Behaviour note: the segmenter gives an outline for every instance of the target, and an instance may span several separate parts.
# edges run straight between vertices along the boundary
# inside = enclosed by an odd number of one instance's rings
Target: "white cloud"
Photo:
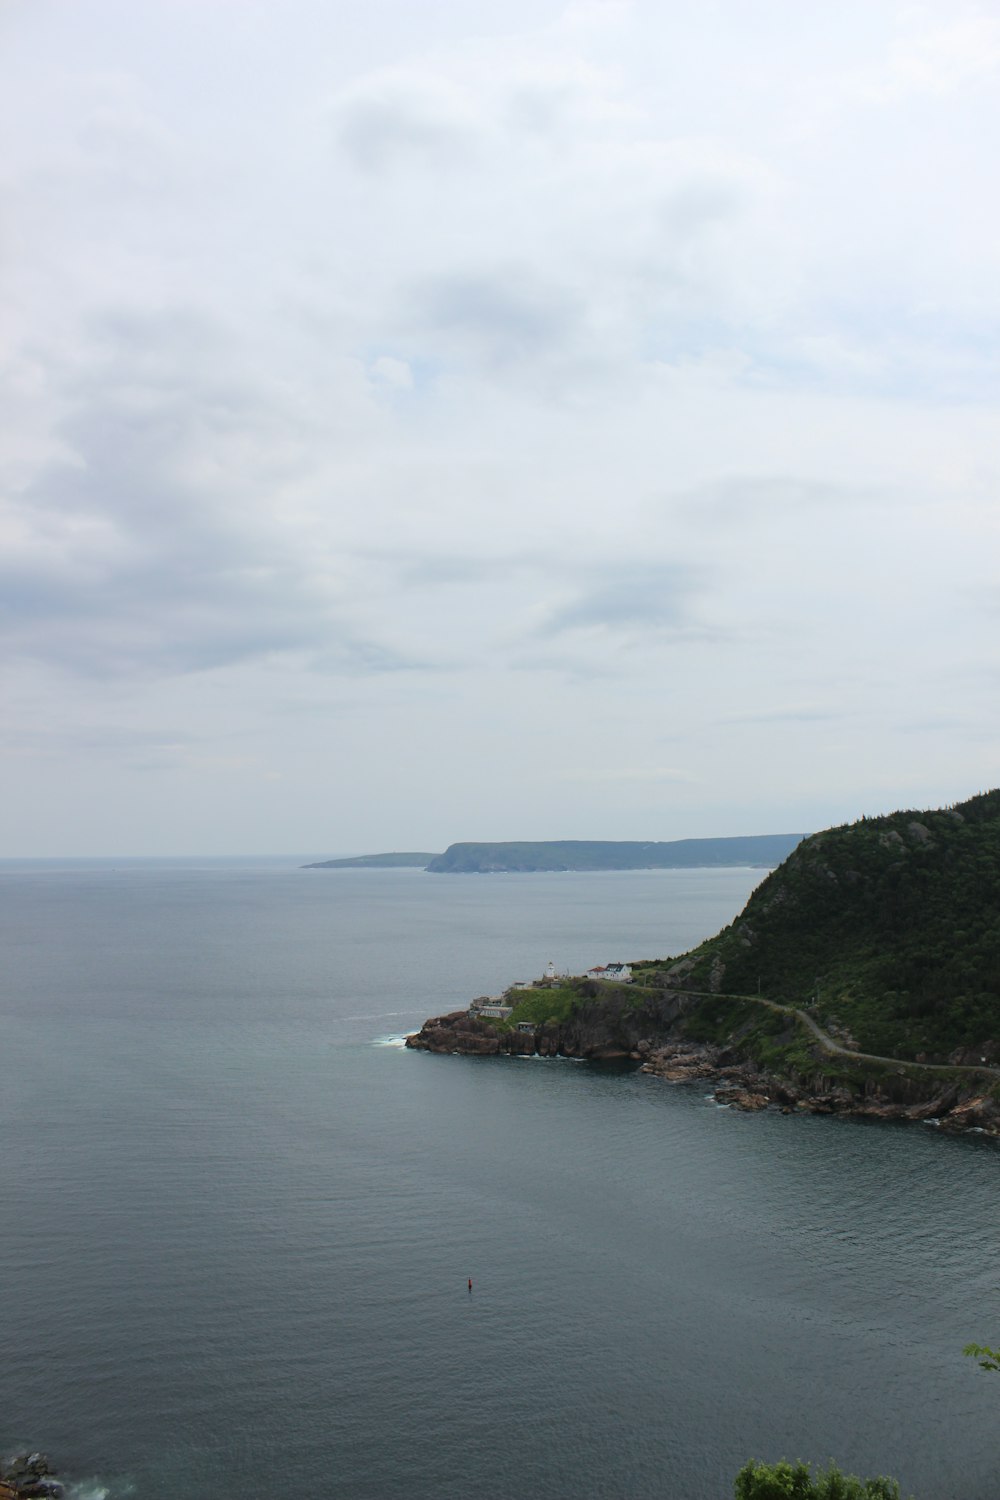
[[[872,78],[860,86],[876,100],[893,103],[912,95],[949,96],[980,81],[986,81],[1000,69],[1000,20],[995,13],[977,7],[943,20],[937,7],[918,5],[904,10],[904,23],[890,49],[881,78]]]
[[[374,360],[371,367],[371,373],[377,383],[394,390],[411,390],[414,383],[412,367],[405,361],[389,356],[383,355]]]

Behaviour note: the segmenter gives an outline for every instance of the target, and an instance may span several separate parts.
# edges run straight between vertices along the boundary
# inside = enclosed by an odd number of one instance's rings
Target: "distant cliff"
[[[455,843],[426,866],[431,873],[527,873],[540,872],[690,868],[709,866],[776,866],[802,841],[803,833],[707,839],[689,839],[667,842],[613,841],[562,841]]]
[[[396,852],[342,858],[309,864],[302,867],[307,869],[414,868],[424,869],[434,860],[440,856],[425,852]]]

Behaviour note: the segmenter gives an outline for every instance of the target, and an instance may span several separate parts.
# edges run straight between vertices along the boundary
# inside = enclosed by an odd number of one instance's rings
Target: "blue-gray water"
[[[949,1139],[929,1129],[739,1114],[713,1106],[701,1089],[564,1062],[444,1058],[409,1054],[390,1042],[431,1014],[555,963],[567,967],[677,951],[731,919],[760,875],[757,871],[663,872],[480,878],[177,863],[112,868],[0,866],[0,1290],[5,1348],[0,1363],[0,1447],[41,1446],[89,1493],[148,1500],[262,1500],[275,1494],[366,1500],[724,1499],[746,1456],[833,1458],[854,1471],[895,1473],[920,1500],[993,1500],[1000,1382],[960,1356],[963,1342],[999,1333],[997,1147],[978,1138]]]

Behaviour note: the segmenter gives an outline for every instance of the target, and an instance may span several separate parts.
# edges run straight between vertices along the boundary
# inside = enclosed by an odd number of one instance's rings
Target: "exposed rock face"
[[[458,1052],[475,1055],[495,1055],[501,1051],[500,1036],[495,1028],[487,1020],[470,1016],[467,1010],[460,1010],[426,1022],[418,1034],[408,1037],[406,1043],[408,1047],[442,1053]]]
[[[47,1497],[51,1500],[56,1500],[64,1494],[64,1485],[52,1475],[48,1460],[43,1454],[36,1452],[17,1456],[4,1468],[0,1482],[0,1500],[37,1500],[41,1497]]]
[[[648,1042],[640,1050],[640,1055],[645,1054],[641,1071],[652,1074],[671,1082],[680,1082],[702,1078],[714,1079],[720,1076],[718,1049],[709,1048],[690,1043],[681,1042],[653,1049]]]
[[[964,1130],[971,1129],[991,1135],[1000,1135],[1000,1110],[995,1100],[983,1094],[957,1102],[953,1107],[937,1116],[942,1127],[951,1130]]]
[[[949,1130],[975,1130],[1000,1138],[1000,1103],[982,1090],[981,1080],[957,1081],[929,1071],[922,1076],[900,1065],[854,1087],[833,1086],[824,1074],[818,1049],[815,1073],[771,1076],[741,1053],[738,1045],[716,1046],[693,1043],[680,1037],[676,1030],[693,998],[680,992],[665,991],[636,1002],[636,996],[612,990],[562,1023],[547,1022],[531,1031],[498,1031],[492,1023],[462,1010],[427,1021],[419,1033],[406,1040],[410,1048],[450,1054],[563,1056],[596,1061],[632,1061],[641,1071],[674,1083],[704,1080],[713,1086],[717,1101],[746,1112],[772,1109],[882,1120],[932,1121]]]
[[[538,1025],[533,1032],[498,1031],[489,1020],[470,1016],[465,1009],[426,1021],[420,1032],[406,1039],[408,1048],[444,1053],[461,1052],[488,1054],[562,1056],[593,1060],[634,1060],[641,1042],[668,1035],[687,1004],[685,996],[666,992],[647,998],[636,1004],[627,990],[623,993],[608,986],[608,992],[565,1021]]]
[[[715,1090],[715,1097],[720,1103],[724,1103],[743,1111],[751,1112],[768,1108],[771,1100],[767,1094],[731,1085],[723,1085]]]

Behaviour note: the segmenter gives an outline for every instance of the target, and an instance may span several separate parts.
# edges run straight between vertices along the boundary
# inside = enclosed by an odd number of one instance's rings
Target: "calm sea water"
[[[655,872],[479,878],[404,872],[302,872],[285,863],[173,864],[0,868],[0,1275],[5,1346],[0,1365],[0,1448],[43,1447],[86,1495],[158,1500],[262,1500],[275,1494],[382,1500],[724,1499],[746,1456],[830,1458],[857,1472],[893,1472],[922,1500],[994,1500],[1000,1383],[960,1356],[963,1342],[999,1333],[997,1147],[978,1138],[949,1139],[929,1129],[738,1114],[715,1107],[702,1089],[560,1061],[455,1059],[406,1053],[397,1039],[428,1016],[543,969],[676,952],[733,918],[761,872]]]

